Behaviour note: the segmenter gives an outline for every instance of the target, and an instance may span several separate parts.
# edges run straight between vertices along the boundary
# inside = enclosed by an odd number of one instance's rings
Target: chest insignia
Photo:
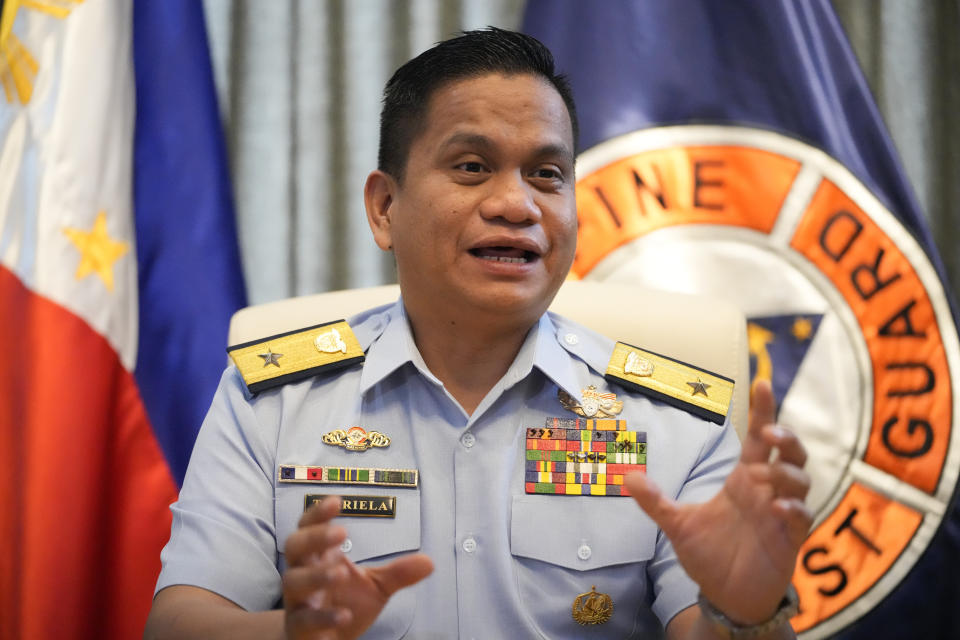
[[[344,320],[311,327],[229,347],[227,351],[252,394],[274,387],[302,380],[326,371],[333,371],[364,361],[364,353],[348,324]]]
[[[616,399],[616,393],[599,392],[593,384],[582,390],[582,400],[578,402],[575,398],[562,389],[558,390],[558,398],[563,408],[583,417],[590,418],[596,417],[601,418],[610,418],[620,413],[623,407],[623,402]]]
[[[342,484],[357,485],[387,486],[409,488],[416,488],[418,484],[418,469],[393,469],[292,465],[280,465],[278,471],[278,481],[282,483]]]
[[[591,591],[577,595],[572,605],[572,615],[574,620],[581,625],[593,625],[606,623],[612,616],[614,607],[611,597],[607,594],[595,592],[596,587],[592,586]]]
[[[548,418],[543,428],[527,428],[526,433],[525,487],[526,494],[580,495],[591,496],[629,496],[622,479],[631,471],[646,471],[647,445],[646,431],[628,431],[626,421],[609,419],[584,420],[578,419]]]
[[[395,496],[379,496],[345,495],[340,497],[340,517],[371,517],[394,518],[396,514],[396,504],[397,500]],[[314,504],[320,502],[327,497],[327,494],[307,494],[305,498],[304,511]]]
[[[732,399],[734,386],[733,380],[676,360],[623,343],[617,342],[604,377],[609,381],[644,394],[718,424],[724,423]]]
[[[338,429],[322,435],[322,440],[325,444],[343,447],[347,450],[361,452],[371,448],[380,448],[389,446],[391,440],[388,436],[376,431],[367,432],[357,425],[346,430]]]

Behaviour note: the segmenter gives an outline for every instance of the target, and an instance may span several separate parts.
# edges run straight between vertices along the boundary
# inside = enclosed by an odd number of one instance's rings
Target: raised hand
[[[347,535],[343,527],[330,524],[339,511],[339,499],[331,497],[306,511],[300,520],[298,530],[289,536],[285,546],[288,567],[283,577],[286,638],[319,640],[356,638],[372,624],[394,592],[417,582],[432,573],[432,561],[424,554],[408,555],[376,568],[359,568],[344,557],[338,548]]]
[[[774,423],[774,399],[768,382],[758,382],[753,390],[748,433],[744,441],[740,460],[717,495],[705,504],[681,505],[664,496],[643,473],[630,474],[625,480],[631,495],[671,540],[680,562],[688,574],[700,587],[702,594],[717,608],[738,624],[747,625],[763,622],[775,613],[791,579],[798,550],[812,523],[812,515],[803,502],[811,483],[803,467],[807,455],[798,437]]]

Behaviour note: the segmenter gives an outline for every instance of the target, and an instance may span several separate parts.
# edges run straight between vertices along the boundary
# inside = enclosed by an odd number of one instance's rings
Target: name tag
[[[344,495],[340,497],[340,516],[351,517],[373,517],[396,518],[396,496],[389,496]],[[313,504],[318,503],[325,499],[328,494],[306,494],[304,510],[309,509]]]

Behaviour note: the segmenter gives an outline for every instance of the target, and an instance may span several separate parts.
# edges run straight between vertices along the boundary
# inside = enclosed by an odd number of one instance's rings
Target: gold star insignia
[[[812,322],[807,318],[797,317],[792,326],[791,331],[793,335],[798,341],[803,342],[809,338],[813,330]]]
[[[79,280],[93,273],[98,275],[108,290],[112,292],[114,285],[113,266],[116,261],[129,251],[129,243],[116,240],[109,235],[107,228],[105,211],[100,211],[97,216],[92,229],[88,231],[68,227],[62,230],[81,253],[81,259],[74,277]]]
[[[264,358],[264,368],[271,364],[279,368],[280,366],[278,359],[284,355],[280,353],[273,353],[269,347],[267,353],[259,354],[258,353],[258,357]]]
[[[705,383],[698,377],[697,382],[686,382],[686,384],[692,387],[691,395],[701,394],[706,397],[708,397],[707,389],[712,385]]]

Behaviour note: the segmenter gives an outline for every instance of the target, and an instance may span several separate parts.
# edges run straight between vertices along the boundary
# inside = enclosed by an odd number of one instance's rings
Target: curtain
[[[411,57],[460,30],[492,25],[518,28],[524,0],[322,0],[205,0],[211,49],[231,161],[242,255],[251,304],[322,291],[395,282],[392,259],[376,248],[367,229],[361,190],[367,173],[376,166],[380,90],[395,68]],[[936,238],[956,292],[960,283],[960,178],[960,0],[834,0],[834,5],[848,33]]]

